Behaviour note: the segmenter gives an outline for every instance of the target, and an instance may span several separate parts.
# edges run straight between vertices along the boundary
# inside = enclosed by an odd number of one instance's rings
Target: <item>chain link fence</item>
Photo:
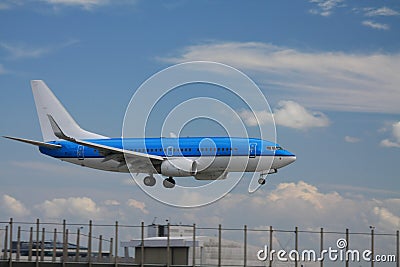
[[[137,266],[277,266],[313,267],[336,266],[390,266],[399,267],[399,230],[392,233],[383,233],[376,231],[372,226],[368,232],[353,232],[348,229],[341,231],[328,231],[324,229],[276,229],[271,226],[252,228],[245,226],[238,228],[227,228],[220,225],[213,227],[201,227],[194,225],[174,225],[170,224],[160,225],[153,224],[121,225],[116,221],[114,225],[96,224],[91,221],[82,224],[62,222],[42,222],[38,219],[34,222],[19,222],[11,220],[0,223],[0,265],[12,267],[12,263],[37,263],[36,267],[45,262],[56,264],[75,263],[92,265],[103,264]]]

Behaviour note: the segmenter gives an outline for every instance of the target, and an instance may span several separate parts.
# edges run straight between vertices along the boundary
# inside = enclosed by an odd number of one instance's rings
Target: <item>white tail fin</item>
[[[47,142],[60,139],[54,135],[54,133],[47,115],[51,115],[68,135],[80,139],[96,139],[107,138],[107,137],[86,131],[86,130],[81,129],[71,116],[52,92],[42,80],[32,80],[31,85],[34,97],[35,103],[43,137],[43,141]]]

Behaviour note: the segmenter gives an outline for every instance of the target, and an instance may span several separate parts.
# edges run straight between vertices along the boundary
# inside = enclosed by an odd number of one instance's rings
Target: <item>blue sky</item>
[[[380,231],[393,231],[400,227],[400,187],[398,162],[400,153],[400,34],[400,3],[396,1],[344,1],[337,0],[287,1],[184,1],[30,0],[30,1],[0,1],[0,40],[1,134],[41,140],[41,135],[29,83],[30,79],[43,79],[83,128],[109,136],[120,136],[123,118],[129,99],[142,82],[158,71],[173,64],[193,60],[211,60],[231,65],[245,73],[257,83],[269,101],[277,122],[278,141],[297,155],[298,161],[271,178],[270,183],[254,195],[248,195],[244,181],[228,197],[210,206],[193,210],[170,208],[149,198],[135,185],[129,184],[130,175],[106,173],[70,165],[42,156],[35,148],[1,139],[0,185],[0,219],[14,217],[32,221],[37,217],[50,220],[65,218],[81,222],[90,218],[111,223],[116,219],[125,222],[143,220],[150,222],[153,217],[170,218],[180,222],[214,225],[221,223],[235,226],[247,224],[257,227],[264,224],[291,228],[295,225],[306,227],[348,228],[364,230],[375,224]],[[88,208],[82,213],[74,203],[82,203]],[[251,127],[252,121],[242,112],[242,118]],[[247,216],[237,215],[237,209],[243,209]],[[260,209],[269,211],[273,217],[260,213]]]

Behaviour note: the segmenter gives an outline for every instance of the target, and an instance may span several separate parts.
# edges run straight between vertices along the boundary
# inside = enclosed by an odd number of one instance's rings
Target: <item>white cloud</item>
[[[329,120],[323,113],[314,111],[310,111],[305,108],[299,104],[293,101],[280,101],[277,108],[274,111],[274,118],[277,124],[288,127],[299,129],[305,129],[317,127],[326,127],[330,124]]]
[[[361,141],[360,138],[349,136],[345,136],[344,140],[349,143],[356,143]]]
[[[330,16],[333,12],[334,9],[338,7],[343,7],[343,0],[309,0],[310,3],[316,4],[316,8],[311,9],[308,11],[312,14],[320,15],[325,17]]]
[[[127,199],[126,205],[112,206],[121,202],[111,199],[98,202],[112,205],[108,207],[97,205],[95,201],[87,197],[59,198],[44,201],[37,205],[30,203],[31,207],[25,208],[19,201],[12,197],[2,198],[0,205],[0,214],[13,216],[24,215],[29,208],[35,211],[35,216],[40,216],[41,220],[64,219],[72,223],[77,223],[87,220],[102,221],[107,224],[112,224],[117,220],[124,224],[139,225],[141,220],[152,219],[155,215],[159,218],[170,218],[171,223],[195,223],[200,227],[218,227],[219,222],[225,227],[240,227],[245,224],[254,229],[262,225],[271,225],[276,229],[288,230],[298,226],[300,230],[324,228],[328,231],[344,230],[348,228],[353,232],[363,232],[368,231],[368,225],[374,225],[379,233],[392,233],[400,227],[400,198],[382,199],[378,200],[365,197],[353,188],[342,189],[348,194],[334,191],[325,191],[314,185],[303,181],[279,183],[275,188],[270,186],[251,195],[241,192],[228,194],[225,198],[205,207],[193,209],[180,209],[172,208],[151,200],[144,202],[137,199]],[[4,202],[9,207],[13,207],[14,213],[4,213]],[[366,192],[364,196],[370,196],[371,192]],[[302,240],[308,238],[302,235]],[[212,234],[212,230],[207,233]]]
[[[295,101],[305,106],[319,109],[362,112],[400,113],[400,91],[398,85],[400,81],[400,53],[385,54],[381,53],[358,54],[338,52],[306,52],[259,42],[223,42],[189,46],[185,48],[176,57],[163,58],[164,61],[176,63],[197,60],[205,60],[221,62],[238,68],[253,77],[256,83],[262,86],[268,95],[278,92],[281,97],[285,95]]]
[[[387,7],[382,7],[380,8],[369,8],[363,9],[367,12],[365,12],[365,16],[373,17],[376,16],[395,16],[399,15],[399,12],[396,11]]]
[[[54,219],[57,218],[94,219],[101,218],[102,215],[104,215],[101,210],[97,205],[91,198],[85,197],[72,197],[68,198],[56,198],[51,200],[47,200],[40,204],[35,207],[41,211],[46,218]]]
[[[400,121],[393,124],[392,125],[392,138],[390,139],[385,139],[381,141],[381,146],[388,147],[400,147]]]
[[[43,0],[46,2],[53,5],[75,6],[81,7],[85,9],[91,9],[95,7],[102,6],[108,4],[109,4],[110,1],[106,0]]]
[[[2,42],[0,45],[3,49],[10,53],[13,58],[36,58],[42,56],[42,55],[50,52],[50,48],[34,48],[21,45],[10,44]]]
[[[2,0],[0,3],[0,10],[6,10],[11,9],[17,6],[22,6],[24,4],[23,0]]]
[[[58,50],[75,44],[79,42],[78,40],[69,40],[59,44],[54,45],[50,45],[41,47],[34,47],[23,44],[13,44],[5,42],[0,42],[0,47],[7,51],[12,59],[31,58],[38,58],[44,55],[54,52]]]
[[[79,8],[90,11],[94,10],[96,8],[105,6],[116,5],[132,5],[136,4],[137,0],[120,0],[116,1],[108,0],[34,0],[30,1],[18,0],[4,0],[0,4],[0,10],[4,10],[24,6],[29,6],[30,4],[34,5],[38,5],[38,3],[44,3],[49,6],[54,10],[57,11],[64,7],[74,7]]]
[[[3,64],[0,64],[0,75],[6,74],[7,72],[8,71],[4,68]]]
[[[12,197],[6,194],[4,194],[1,199],[0,208],[0,214],[12,217],[16,216],[17,217],[21,217],[26,216],[30,214],[29,210],[23,205],[24,204],[13,197]]]
[[[4,10],[9,9],[11,8],[9,4],[5,3],[0,3],[0,10]]]
[[[392,227],[395,229],[399,227],[400,227],[400,217],[395,215],[390,211],[386,208],[382,207],[374,207],[373,211],[374,213],[379,219],[378,223],[382,226],[380,227],[388,227],[386,226]]]
[[[120,204],[120,202],[116,200],[106,200],[104,203],[105,205],[110,206],[119,206]]]
[[[148,214],[149,213],[147,209],[146,211],[146,204],[144,202],[138,201],[134,199],[130,199],[127,201],[127,205],[130,207],[134,207],[133,208],[141,210],[144,214]]]
[[[302,181],[295,183],[281,183],[274,189],[267,192],[262,190],[250,196],[241,194],[231,194],[214,205],[213,212],[206,214],[197,214],[197,217],[205,216],[203,220],[223,211],[224,215],[224,223],[229,223],[233,222],[242,223],[249,223],[249,219],[245,219],[241,218],[245,213],[247,218],[257,213],[256,219],[251,222],[268,222],[268,224],[283,229],[297,225],[301,228],[314,228],[323,227],[326,229],[338,229],[338,225],[343,225],[343,228],[349,228],[353,230],[368,230],[368,225],[375,225],[380,232],[388,232],[392,233],[400,227],[400,220],[399,222],[400,211],[399,207],[400,199],[388,199],[380,200],[368,199],[360,195],[354,194],[344,195],[334,191],[330,192],[323,192],[317,187]],[[243,213],[237,214],[237,210],[243,211]],[[268,211],[267,213],[259,212],[261,211]]]
[[[382,30],[388,30],[390,29],[389,25],[375,22],[370,20],[366,20],[362,22],[362,25],[375,29]]]
[[[282,126],[298,129],[306,129],[318,127],[325,127],[329,126],[330,122],[327,116],[320,112],[312,111],[308,110],[304,107],[297,103],[293,101],[280,101],[276,107],[273,112],[273,116],[276,124]],[[244,110],[239,113],[240,117],[244,120],[245,124],[249,126],[255,126],[259,124],[265,124],[271,122],[272,118],[271,113],[267,111],[255,111],[255,115],[254,113],[248,110]]]
[[[116,1],[108,0],[42,0],[56,9],[63,7],[75,7],[80,8],[91,11],[96,8],[103,7],[103,6],[120,5],[135,5],[137,1],[135,0],[120,0]]]

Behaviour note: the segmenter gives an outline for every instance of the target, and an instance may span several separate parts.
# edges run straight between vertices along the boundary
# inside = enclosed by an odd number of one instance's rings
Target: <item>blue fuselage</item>
[[[278,156],[283,157],[287,156],[292,157],[296,155],[282,148],[277,144],[269,141],[253,138],[206,137],[186,137],[184,138],[127,138],[93,139],[88,141],[98,144],[138,152],[165,157],[188,157],[213,156],[218,157],[229,156],[233,157],[238,156]],[[52,149],[44,147],[40,147],[40,151],[44,154],[57,158],[103,158],[104,156],[96,149],[84,146],[69,141],[61,140],[50,142],[50,143],[61,145],[61,149]]]

